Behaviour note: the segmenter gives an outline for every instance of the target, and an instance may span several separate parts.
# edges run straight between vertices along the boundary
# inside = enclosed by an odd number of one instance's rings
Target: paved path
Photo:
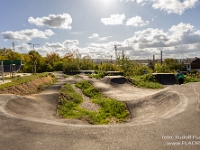
[[[170,113],[163,118],[157,119],[152,122],[129,123],[124,125],[106,125],[102,126],[80,125],[76,125],[60,123],[50,122],[44,119],[37,122],[18,118],[15,116],[9,116],[4,109],[5,104],[10,100],[21,96],[12,95],[0,95],[0,150],[110,150],[163,150],[200,150],[200,113],[198,104],[199,102],[199,91],[200,83],[191,83],[184,85],[176,85],[169,88],[167,90],[179,93],[180,98],[184,99],[180,108],[179,109],[171,113],[178,112],[170,116]],[[172,146],[171,144],[177,144]]]

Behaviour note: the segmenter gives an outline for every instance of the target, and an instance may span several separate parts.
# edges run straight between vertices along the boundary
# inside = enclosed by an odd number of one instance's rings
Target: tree
[[[47,70],[50,71],[52,71],[55,63],[59,61],[60,61],[61,58],[60,58],[59,54],[58,54],[54,52],[50,53],[47,53],[45,58],[46,60],[47,65],[48,63],[47,68]]]
[[[33,50],[31,50],[31,52],[30,50],[28,54],[33,64],[34,72],[35,74],[36,72],[36,65],[38,60],[41,56],[40,55],[37,51]]]
[[[178,60],[172,58],[168,58],[164,60],[164,64],[166,65],[170,72],[171,70],[171,72],[184,69],[184,67],[180,62],[179,64]]]
[[[14,50],[4,48],[2,49],[0,49],[0,59],[3,60],[12,60],[10,61],[22,59],[22,54],[21,54],[17,52],[12,51]]]

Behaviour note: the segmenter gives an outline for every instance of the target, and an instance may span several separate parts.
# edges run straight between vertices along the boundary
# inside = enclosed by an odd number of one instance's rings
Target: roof
[[[200,65],[200,58],[195,57],[195,58],[185,61],[184,64],[199,63]]]

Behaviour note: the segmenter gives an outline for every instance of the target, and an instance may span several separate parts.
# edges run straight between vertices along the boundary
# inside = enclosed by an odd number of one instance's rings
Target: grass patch
[[[188,76],[189,75],[185,75],[184,78],[184,84],[192,82],[200,82],[200,78]]]
[[[101,97],[101,93],[98,89],[93,87],[88,81],[83,80],[83,81],[78,82],[76,85],[76,87],[80,88],[82,90],[83,94],[84,94],[89,97],[92,98]]]
[[[70,76],[65,74],[64,73],[64,78],[68,78]]]
[[[77,74],[72,77],[76,78],[79,78],[79,75]]]
[[[12,79],[12,82],[10,82],[3,84],[0,85],[0,90],[6,88],[13,86],[14,86],[25,83],[30,82],[36,79],[49,76],[49,75],[53,78],[53,82],[56,82],[57,80],[55,76],[53,74],[49,73],[37,73],[39,74],[29,75],[31,76],[16,77]]]
[[[88,74],[89,77],[92,78],[100,79],[105,77],[106,76],[110,74],[107,73],[102,71],[98,71],[94,74]]]
[[[132,84],[136,85],[138,87],[148,88],[155,89],[160,89],[164,87],[159,83],[157,81],[153,75],[149,74],[144,74],[146,75],[139,76],[135,76],[131,78],[131,80]]]
[[[80,88],[84,94],[91,98],[92,102],[99,105],[100,107],[99,111],[97,112],[87,110],[79,107],[83,100],[81,95],[75,92],[69,83],[68,83],[61,89],[60,102],[58,109],[59,114],[66,118],[74,118],[78,119],[85,120],[91,124],[106,124],[116,122],[114,123],[119,122],[118,123],[127,121],[127,120],[129,116],[129,112],[128,112],[125,104],[116,100],[109,98],[107,98],[103,97],[100,91],[92,86],[89,82],[85,81],[81,81],[76,84],[76,86]]]

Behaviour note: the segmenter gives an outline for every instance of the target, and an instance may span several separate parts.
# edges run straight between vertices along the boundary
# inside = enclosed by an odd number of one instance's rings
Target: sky
[[[131,59],[152,59],[153,55],[159,59],[161,50],[164,58],[171,58],[180,59],[200,57],[200,2],[197,0],[0,0],[0,49],[5,48],[12,48],[13,43],[16,52],[27,53],[31,50],[34,49],[44,56],[48,53],[54,52],[58,53],[61,57],[68,53],[80,54],[82,57],[86,56],[95,59],[116,59],[115,46],[117,44],[117,54],[121,55],[123,51],[125,55]]]

